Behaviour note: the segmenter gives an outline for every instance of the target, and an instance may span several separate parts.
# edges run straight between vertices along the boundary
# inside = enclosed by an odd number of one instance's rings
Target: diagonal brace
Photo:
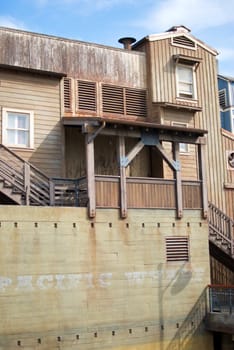
[[[120,165],[124,167],[127,167],[130,163],[142,149],[144,146],[145,145],[141,139],[133,148],[125,157],[121,157],[120,161],[121,163]]]

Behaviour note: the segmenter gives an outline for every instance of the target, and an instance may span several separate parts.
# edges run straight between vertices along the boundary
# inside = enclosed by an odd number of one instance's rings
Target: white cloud
[[[48,5],[55,5],[57,4],[61,6],[62,5],[75,5],[79,6],[81,11],[85,10],[83,9],[99,10],[111,8],[117,5],[126,4],[133,4],[134,6],[134,3],[139,2],[139,3],[143,0],[34,0],[35,3],[40,7],[44,7]]]
[[[218,49],[219,55],[219,60],[226,61],[233,60],[234,58],[234,48],[228,48],[222,47],[224,48],[220,48]]]
[[[22,23],[24,22],[19,21],[16,19],[10,16],[0,16],[0,26],[5,27],[13,28],[18,29],[26,29],[24,24]]]
[[[173,25],[178,25],[182,24],[187,26],[194,31],[215,27],[233,22],[234,22],[233,0],[162,0],[157,5],[152,8],[145,20],[140,23],[149,30],[164,31]]]

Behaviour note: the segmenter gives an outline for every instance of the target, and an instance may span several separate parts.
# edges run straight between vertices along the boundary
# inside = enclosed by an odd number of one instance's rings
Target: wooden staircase
[[[0,144],[0,203],[5,204],[27,205],[40,206],[82,206],[85,202],[87,205],[87,191],[85,188],[85,182],[84,178],[80,179],[71,179],[49,178],[38,169],[28,162],[25,161],[5,146]]]
[[[221,210],[211,203],[209,203],[209,234],[210,250],[210,254],[215,258],[222,263],[232,271],[234,271],[234,240],[233,236],[234,230],[234,220],[229,217],[221,211]]]
[[[31,164],[25,161],[5,146],[0,145],[0,188],[1,194],[16,204],[21,205],[53,205],[52,199],[51,192],[53,185],[50,179]]]

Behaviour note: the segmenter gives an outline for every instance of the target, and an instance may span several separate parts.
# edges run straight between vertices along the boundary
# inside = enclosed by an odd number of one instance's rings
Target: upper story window
[[[7,146],[13,147],[28,148],[33,148],[33,112],[31,111],[3,108],[2,111],[2,142]]]
[[[232,110],[231,117],[231,123],[232,133],[234,133],[234,110]]]
[[[189,98],[194,99],[195,97],[195,84],[194,67],[190,65],[177,64],[176,68],[177,86],[177,97],[184,98]]]
[[[189,153],[189,144],[185,143],[180,143],[179,145],[179,149],[180,153],[187,154]],[[171,125],[174,126],[178,127],[182,127],[187,128],[188,126],[188,124],[187,123],[177,122],[172,121]]]
[[[177,93],[177,98],[195,100],[197,99],[196,84],[196,71],[198,68],[201,61],[202,63],[202,59],[197,57],[185,56],[186,55],[176,54],[178,55],[173,55],[173,58],[175,62],[176,81]]]

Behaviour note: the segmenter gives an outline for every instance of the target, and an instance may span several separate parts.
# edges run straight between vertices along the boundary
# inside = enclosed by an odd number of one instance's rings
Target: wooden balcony
[[[176,191],[175,180],[152,178],[126,177],[127,205],[128,208],[153,208],[172,209],[176,209]],[[120,208],[120,176],[109,176],[95,175],[96,199],[96,208]],[[182,181],[182,197],[183,209],[202,209],[201,186],[201,181]]]

